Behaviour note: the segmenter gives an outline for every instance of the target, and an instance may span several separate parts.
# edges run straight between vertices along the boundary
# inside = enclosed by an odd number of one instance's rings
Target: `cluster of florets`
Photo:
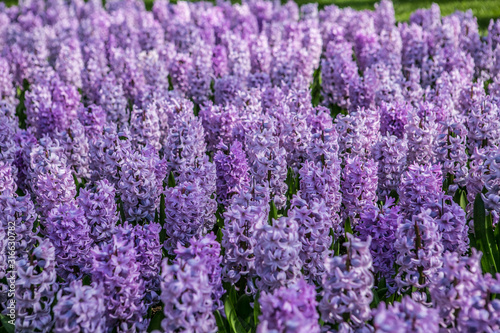
[[[16,330],[20,332],[241,332],[500,332],[500,260],[498,238],[500,206],[500,20],[492,21],[485,37],[471,11],[442,16],[438,5],[414,11],[407,22],[397,22],[391,0],[380,0],[373,11],[276,1],[252,0],[240,4],[155,0],[150,11],[142,0],[49,0],[29,0],[10,7],[0,4],[0,311],[6,331],[10,289],[15,285]]]

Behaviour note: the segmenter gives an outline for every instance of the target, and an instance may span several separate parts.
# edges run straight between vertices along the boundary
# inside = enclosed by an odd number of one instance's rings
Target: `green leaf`
[[[219,311],[215,311],[214,313],[219,333],[223,333],[230,332],[230,328],[227,319],[222,316]]]
[[[151,321],[149,326],[147,330],[147,332],[151,332],[154,330],[162,330],[161,325],[162,320],[166,317],[165,316],[163,310],[163,309],[157,312],[156,312]]]
[[[15,331],[15,326],[8,322],[13,319],[5,315],[1,314],[0,316],[0,320],[2,324],[3,327],[7,333],[14,333]]]
[[[168,177],[167,187],[172,188],[176,186],[176,184],[173,172],[171,171]]]
[[[260,292],[258,291],[255,297],[254,304],[254,312],[253,310],[254,321],[255,327],[257,327],[259,322],[259,317],[261,313],[259,300],[260,296]]]
[[[498,249],[494,243],[494,238],[492,234],[492,227],[488,226],[484,203],[481,196],[481,193],[477,193],[474,203],[474,210],[473,214],[474,218],[474,229],[476,240],[476,247],[484,253],[481,261],[482,267],[485,272],[495,273],[498,272],[494,256],[494,247],[498,253]]]
[[[236,333],[247,333],[243,326],[239,320],[236,312],[235,305],[236,301],[234,300],[236,293],[232,286],[224,302],[224,307],[225,313],[231,329],[231,332]]]
[[[353,233],[350,222],[350,218],[347,218],[345,222],[345,232],[348,233],[353,234]]]
[[[270,203],[269,221],[271,223],[272,223],[272,219],[278,219],[278,211],[273,200],[271,200]]]

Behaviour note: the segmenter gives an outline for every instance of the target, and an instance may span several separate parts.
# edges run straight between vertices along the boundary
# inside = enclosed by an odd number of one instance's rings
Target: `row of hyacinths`
[[[294,4],[253,0],[238,4],[157,0],[149,12],[140,0],[109,0],[103,8],[100,0],[22,0],[18,6],[0,8],[0,310],[7,315],[7,241],[9,226],[16,225],[16,332],[144,332],[150,327],[166,332],[214,332],[234,325],[246,313],[231,313],[229,293],[250,301],[251,332],[500,332],[500,277],[482,273],[481,254],[472,247],[474,198],[481,193],[488,217],[497,225],[500,210],[500,21],[491,22],[486,37],[479,36],[477,20],[469,10],[442,17],[438,5],[415,11],[407,22],[396,24],[392,2],[384,0],[371,11]]]

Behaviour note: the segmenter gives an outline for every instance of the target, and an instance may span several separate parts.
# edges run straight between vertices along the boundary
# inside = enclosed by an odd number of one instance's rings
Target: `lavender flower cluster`
[[[60,0],[26,0],[10,8],[0,3],[0,310],[2,320],[8,312],[7,270],[15,270],[16,332],[500,332],[500,254],[500,193],[500,20],[491,22],[486,36],[480,36],[477,20],[470,11],[441,16],[439,5],[415,11],[406,23],[396,23],[392,1],[383,0],[371,11],[318,5],[246,0],[242,4],[156,0],[150,12],[137,0]],[[490,223],[482,235],[477,215]],[[16,267],[7,267],[7,254],[16,257]],[[16,244],[13,252],[6,241],[14,233]]]

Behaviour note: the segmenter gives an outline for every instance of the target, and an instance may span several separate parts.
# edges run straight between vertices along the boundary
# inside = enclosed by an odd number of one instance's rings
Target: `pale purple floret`
[[[399,302],[395,302],[391,305],[387,306],[384,302],[381,302],[378,308],[374,312],[374,324],[375,332],[380,333],[425,333],[437,333],[440,331],[439,320],[439,314],[437,310],[426,306],[413,300],[410,296],[406,296]]]
[[[106,331],[104,298],[102,286],[94,284],[89,286],[83,285],[81,280],[74,280],[66,287],[60,290],[57,297],[58,301],[54,308],[54,316],[55,324],[53,330],[57,333],[78,332],[89,333],[93,332],[98,333],[103,333]]]
[[[360,329],[366,326],[365,322],[371,318],[370,304],[373,298],[372,288],[374,283],[373,273],[371,272],[372,266],[372,259],[369,248],[371,241],[369,237],[364,243],[351,234],[347,234],[347,240],[344,244],[347,250],[347,254],[337,256],[330,258],[326,261],[326,272],[323,276],[322,283],[323,290],[321,294],[322,298],[318,307],[323,321],[329,325],[340,324],[344,323],[345,318],[349,318],[351,322],[345,324],[351,329]]]
[[[171,266],[168,263],[168,259],[165,258],[162,263],[161,278],[161,299],[164,305],[163,310],[165,317],[162,321],[161,325],[164,332],[192,331],[207,332],[216,332],[217,328],[213,310],[214,305],[212,299],[213,288],[209,279],[209,266],[205,264],[207,262],[197,255],[195,257],[185,260],[178,257]]]
[[[83,210],[90,228],[90,236],[95,243],[98,244],[105,243],[110,241],[115,227],[118,221],[117,206],[115,200],[116,192],[115,188],[108,180],[104,179],[88,184],[86,188],[82,188],[77,199],[79,205]]]
[[[221,144],[217,152],[214,157],[217,173],[217,199],[218,203],[228,207],[232,197],[241,193],[249,188],[250,184],[249,167],[245,152],[243,151],[241,143],[238,141],[234,141],[230,147]]]
[[[431,285],[434,281],[442,264],[442,256],[443,250],[442,235],[439,229],[437,220],[431,216],[432,213],[430,209],[424,209],[419,213],[414,215],[400,224],[397,230],[394,247],[398,253],[395,263],[400,266],[395,279],[400,290],[407,290],[411,287],[422,289]]]
[[[55,248],[56,264],[57,274],[68,282],[74,279],[77,279],[89,271],[90,266],[89,257],[89,251],[92,245],[93,241],[90,237],[90,228],[82,208],[78,206],[75,199],[57,206],[50,211],[42,226],[42,234],[51,241]]]
[[[196,237],[191,239],[189,247],[185,247],[179,244],[176,250],[174,250],[176,257],[185,261],[199,257],[204,262],[209,279],[209,283],[212,288],[212,297],[214,310],[222,310],[223,308],[222,297],[225,291],[222,285],[222,271],[221,264],[222,260],[221,253],[221,246],[219,242],[217,242],[214,233],[210,233],[203,237]]]
[[[15,323],[16,331],[25,333],[34,332],[48,332],[52,329],[54,322],[51,312],[51,307],[59,287],[56,281],[57,276],[56,272],[55,249],[50,240],[35,237],[37,245],[26,257],[18,260],[16,266],[17,271],[16,290],[16,311],[17,317]]]
[[[284,332],[288,333],[295,332],[303,332],[320,333],[320,328],[318,322],[319,316],[316,310],[317,303],[316,298],[316,292],[314,286],[307,283],[305,280],[301,279],[297,283],[287,287],[282,287],[271,293],[263,292],[259,299],[259,302],[262,314],[259,317],[259,324],[256,331],[260,333],[273,332]]]
[[[132,239],[133,235],[131,229],[124,227],[118,230],[112,237],[111,241],[101,247],[94,247],[91,251],[91,255],[92,265],[91,269],[92,281],[103,286],[104,303],[106,308],[105,314],[107,328],[116,327],[118,332],[126,332],[146,329],[147,323],[143,318],[147,311],[143,301],[145,290],[144,283],[141,277],[141,265],[137,260],[137,253]]]
[[[256,284],[259,289],[263,291],[271,291],[283,286],[288,286],[298,282],[302,276],[301,269],[303,263],[300,257],[301,246],[298,223],[294,213],[290,212],[289,217],[282,217],[272,220],[271,225],[267,223],[258,227],[256,236],[258,240],[255,250],[255,266],[257,277]]]

